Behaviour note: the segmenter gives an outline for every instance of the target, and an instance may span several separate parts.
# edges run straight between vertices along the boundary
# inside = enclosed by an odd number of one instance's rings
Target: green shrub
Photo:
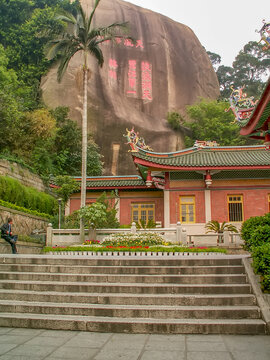
[[[252,250],[253,265],[255,272],[261,275],[261,281],[262,289],[265,291],[270,292],[270,243],[266,243],[258,247],[253,247]]]
[[[252,217],[247,220],[242,224],[241,231],[241,236],[245,243],[244,248],[247,250],[251,250],[252,245],[252,241],[251,237],[254,232],[258,227],[259,226],[263,226],[267,225],[270,226],[270,213],[267,214],[263,216]]]
[[[21,207],[41,213],[52,215],[54,213],[56,206],[56,202],[55,198],[48,194],[39,191],[33,188],[22,185],[20,182],[14,179],[7,176],[0,176],[0,200],[13,204],[17,206]]]
[[[8,208],[12,209],[26,213],[40,217],[44,218],[51,221],[51,219],[50,215],[45,213],[41,213],[37,211],[24,208],[2,200],[0,200],[0,205],[5,207]]]
[[[269,243],[270,241],[270,225],[260,225],[256,227],[255,227],[253,233],[252,231],[251,236],[249,241],[249,245],[251,248],[260,246],[264,244],[265,243]]]

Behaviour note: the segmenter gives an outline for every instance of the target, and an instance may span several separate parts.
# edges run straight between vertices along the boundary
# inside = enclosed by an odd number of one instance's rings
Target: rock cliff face
[[[219,93],[219,87],[217,79],[208,56],[195,35],[190,28],[161,15],[120,0],[102,0],[96,14],[95,25],[108,25],[115,21],[128,21],[131,29],[130,33],[136,40],[136,45],[118,38],[118,45],[110,43],[102,45],[105,60],[103,68],[99,69],[94,58],[89,59],[89,67],[91,71],[91,77],[88,84],[88,131],[93,134],[104,156],[105,174],[130,174],[136,172],[123,136],[125,129],[134,127],[151,147],[158,152],[174,151],[183,148],[183,136],[177,134],[168,127],[166,117],[168,111],[177,110],[183,112],[186,105],[194,103],[200,97],[216,98]],[[61,83],[57,84],[56,75],[56,67],[52,68],[42,82],[41,86],[45,103],[50,107],[65,106],[70,106],[70,117],[80,124],[82,104],[81,55],[77,54],[71,61],[70,65]],[[93,0],[81,0],[82,4],[87,11],[92,10]]]

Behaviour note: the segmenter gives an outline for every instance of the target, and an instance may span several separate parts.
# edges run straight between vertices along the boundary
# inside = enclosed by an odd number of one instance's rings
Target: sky
[[[186,25],[190,27],[206,50],[219,54],[221,57],[221,64],[230,66],[241,49],[250,41],[259,41],[260,35],[254,31],[259,30],[262,25],[262,20],[270,21],[270,0],[170,0],[129,0],[129,2],[162,14],[178,22]]]

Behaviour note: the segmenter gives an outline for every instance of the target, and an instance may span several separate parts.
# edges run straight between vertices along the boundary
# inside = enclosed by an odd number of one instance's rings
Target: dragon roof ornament
[[[253,111],[258,100],[257,99],[254,103],[254,97],[252,97],[248,98],[246,93],[242,93],[245,86],[235,89],[232,85],[231,88],[232,91],[229,98],[230,106],[228,109],[225,109],[225,112],[227,112],[231,109],[235,117],[235,121],[233,122],[238,122],[238,123],[249,118],[252,112]]]
[[[152,148],[145,144],[145,140],[141,137],[139,137],[139,132],[135,132],[134,127],[130,130],[126,129],[127,133],[127,134],[122,135],[125,136],[127,139],[127,145],[128,143],[131,147],[131,151],[134,152],[138,152],[138,148],[145,150],[151,151],[152,153],[153,149]]]
[[[266,23],[265,19],[261,22],[263,22],[263,25],[260,30],[255,30],[255,32],[259,33],[261,37],[260,41],[257,43],[259,43],[263,42],[263,46],[264,45],[262,49],[265,51],[269,50],[270,48],[270,22]]]

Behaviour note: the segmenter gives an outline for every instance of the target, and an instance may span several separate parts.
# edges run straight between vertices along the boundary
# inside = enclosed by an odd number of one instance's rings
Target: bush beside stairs
[[[112,257],[100,258],[88,256],[30,255],[0,255],[0,327],[17,327],[74,330],[102,332],[178,334],[266,334],[266,323],[262,320],[260,310],[256,303],[256,298],[251,292],[251,287],[247,280],[241,256],[194,256],[178,258],[158,258]]]

